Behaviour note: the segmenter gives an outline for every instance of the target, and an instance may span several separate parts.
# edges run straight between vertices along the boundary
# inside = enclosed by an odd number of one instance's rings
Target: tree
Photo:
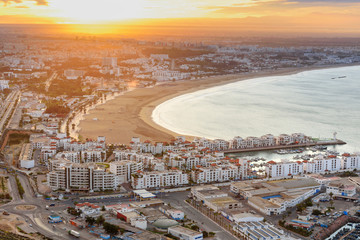
[[[330,200],[330,205],[332,209],[334,202],[333,200]]]
[[[333,197],[333,193],[331,192],[330,191],[329,195],[332,200]]]
[[[322,214],[320,210],[316,209],[314,211],[313,209],[312,215],[313,215],[317,216]]]
[[[103,205],[101,209],[101,211],[106,211],[106,209],[104,205]]]
[[[104,219],[103,215],[99,215],[101,216],[98,216],[96,220],[96,224],[100,225],[104,223],[105,221],[105,217]]]
[[[105,222],[103,223],[103,227],[106,233],[108,233],[110,235],[117,235],[119,231],[119,227],[115,225]]]
[[[197,231],[199,230],[199,227],[196,225],[192,225],[191,228],[192,230]]]
[[[87,216],[85,220],[86,222],[87,224],[88,222],[88,225],[92,226],[92,224],[93,226],[96,221],[95,218],[88,216]]]

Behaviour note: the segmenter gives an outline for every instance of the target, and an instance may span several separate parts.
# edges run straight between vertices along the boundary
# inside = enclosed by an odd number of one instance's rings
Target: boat
[[[281,154],[286,154],[289,152],[283,149],[279,149],[281,150],[277,150],[276,153]]]
[[[346,76],[340,76],[337,78],[346,78]]]

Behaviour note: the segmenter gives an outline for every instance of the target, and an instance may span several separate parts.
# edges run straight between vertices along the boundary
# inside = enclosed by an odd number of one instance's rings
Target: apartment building
[[[306,173],[324,173],[328,172],[339,171],[341,168],[341,159],[334,155],[324,156],[325,155],[320,155],[309,161],[304,161],[305,163],[305,167]]]
[[[74,163],[80,163],[81,161],[81,156],[80,152],[72,151],[62,151],[64,152],[60,152],[55,155],[55,158],[63,158],[68,160]]]
[[[352,170],[357,169],[359,170],[360,168],[360,154],[353,154],[345,153],[342,155],[341,162],[341,168],[344,169]]]
[[[281,160],[281,162],[270,161],[266,164],[265,168],[265,172],[266,172],[268,178],[277,178],[290,177],[294,175],[302,175],[304,172],[304,163],[300,161],[292,162],[288,160]]]
[[[131,175],[134,174],[138,173],[138,171],[143,171],[144,167],[142,162],[139,162],[127,160],[124,160],[120,161],[110,162],[110,172],[118,176],[118,180],[120,184],[125,183],[131,181]]]
[[[72,163],[66,160],[51,160],[49,165],[51,170],[47,175],[47,179],[49,187],[53,190],[64,189],[62,190],[71,191],[75,190],[84,191],[89,191],[116,190],[119,184],[116,175],[112,173],[106,172],[105,168],[94,163],[88,163],[82,164],[76,163]]]
[[[220,165],[220,164],[213,163],[208,167],[197,166],[197,169],[193,170],[191,174],[192,181],[196,183],[202,183],[221,182],[235,180],[243,179],[247,177],[247,171],[246,166],[248,165],[242,165],[238,163],[236,164],[224,164]]]
[[[99,145],[97,148],[89,149],[81,151],[81,156],[82,162],[86,163],[89,162],[105,162],[106,160],[106,153],[105,149],[102,149]]]
[[[131,184],[134,189],[135,189],[157,188],[162,187],[173,187],[178,186],[185,185],[189,183],[189,178],[188,174],[181,172],[183,171],[177,170],[168,170],[170,171],[159,172],[155,171],[151,172],[140,172],[131,176]]]

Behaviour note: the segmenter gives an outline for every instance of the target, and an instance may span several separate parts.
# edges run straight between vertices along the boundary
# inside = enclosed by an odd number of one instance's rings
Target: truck
[[[71,231],[70,229],[69,234],[78,238],[80,237],[80,233],[76,231],[72,230]]]

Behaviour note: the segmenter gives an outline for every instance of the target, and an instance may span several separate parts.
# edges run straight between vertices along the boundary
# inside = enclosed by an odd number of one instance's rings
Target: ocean
[[[181,135],[189,135],[214,139],[218,138],[229,140],[236,136],[246,137],[251,136],[258,137],[270,133],[276,136],[282,133],[289,134],[299,132],[318,138],[332,138],[334,133],[338,133],[336,137],[348,143],[346,145],[333,147],[340,152],[360,152],[360,66],[353,66],[306,71],[290,75],[263,77],[240,81],[179,96],[163,103],[156,107],[152,114],[153,120],[158,124]]]

